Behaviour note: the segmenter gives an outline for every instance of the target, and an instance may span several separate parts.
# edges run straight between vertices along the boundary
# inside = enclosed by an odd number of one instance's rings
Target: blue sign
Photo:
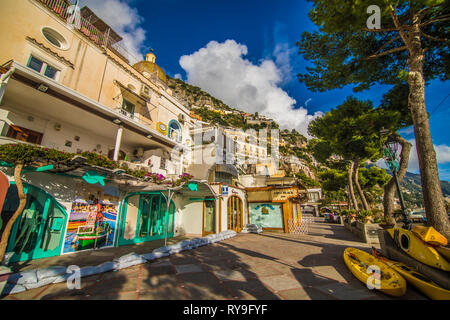
[[[228,196],[228,186],[222,186],[222,195],[227,196]]]

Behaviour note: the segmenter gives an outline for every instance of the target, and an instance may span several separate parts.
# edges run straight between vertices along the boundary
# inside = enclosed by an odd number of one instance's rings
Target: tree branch
[[[422,27],[436,22],[438,22],[449,21],[450,19],[450,15],[445,15],[437,19],[435,19],[429,20],[419,25]]]
[[[419,18],[420,20],[421,16],[425,15],[428,11],[435,8],[436,7],[442,6],[442,2],[441,4],[434,5],[420,10],[416,13],[416,16],[420,17]]]
[[[425,37],[435,41],[446,42],[450,42],[450,40],[445,38],[440,38],[434,37],[425,33],[422,31],[421,30],[421,34]]]
[[[375,54],[367,57],[362,60],[369,60],[376,59],[383,56],[396,52],[402,51],[404,50],[408,50],[408,48],[407,46],[403,46],[401,47],[395,48],[384,52],[380,54]]]
[[[396,27],[392,27],[394,28],[386,28],[376,29],[362,28],[361,31],[363,31],[375,33],[386,32],[391,32],[398,31],[400,30]],[[400,27],[405,30],[409,30],[410,28],[410,26],[406,25]]]
[[[397,27],[398,31],[408,50],[412,51],[411,49],[411,45],[410,41],[408,37],[404,32],[402,27],[400,24],[396,11],[396,7],[394,8],[391,4],[391,16],[393,20],[396,27]]]
[[[384,48],[394,41],[400,38],[399,34],[398,36],[395,37],[390,40],[381,47],[378,51],[374,53],[374,55],[378,55]]]

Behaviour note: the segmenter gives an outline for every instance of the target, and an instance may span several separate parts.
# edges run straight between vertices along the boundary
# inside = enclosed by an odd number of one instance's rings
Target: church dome
[[[146,60],[144,61],[139,62],[132,67],[141,73],[146,77],[149,78],[155,75],[155,72],[160,81],[167,83],[167,77],[165,73],[162,68],[155,63],[156,59],[156,57],[153,52],[150,52],[150,53],[146,55]]]

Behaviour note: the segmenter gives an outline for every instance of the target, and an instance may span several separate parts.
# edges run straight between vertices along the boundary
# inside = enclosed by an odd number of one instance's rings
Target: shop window
[[[43,134],[35,131],[13,125],[10,125],[9,129],[7,133],[7,137],[11,138],[25,142],[37,144],[41,144],[43,136]]]
[[[174,229],[174,222],[175,206],[172,200],[169,209],[167,220],[166,219],[167,202],[163,194],[156,193],[152,194],[143,194],[130,196],[125,200],[124,223],[122,224],[119,239],[119,245],[136,243],[160,239],[164,238],[167,230],[168,237],[173,237]]]
[[[26,205],[24,210],[14,224],[11,234],[7,252],[14,252],[10,261],[15,262],[48,257],[55,256],[60,254],[67,216],[65,212],[53,198],[43,191],[30,185],[24,185],[24,190],[27,196]],[[4,226],[12,216],[18,207],[19,203],[16,184],[9,187],[5,203],[1,214],[4,219]]]
[[[51,66],[45,62],[31,55],[27,65],[28,67],[45,76],[54,80],[57,80],[58,76],[60,72],[61,71],[56,68]]]

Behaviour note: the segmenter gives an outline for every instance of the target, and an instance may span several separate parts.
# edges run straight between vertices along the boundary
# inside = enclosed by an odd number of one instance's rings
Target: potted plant
[[[356,216],[356,220],[362,222],[364,224],[370,223],[369,222],[372,216],[372,212],[369,210],[361,210]]]
[[[383,228],[384,229],[389,229],[394,227],[395,225],[394,221],[390,219],[386,216],[384,216],[379,224],[379,226]]]

